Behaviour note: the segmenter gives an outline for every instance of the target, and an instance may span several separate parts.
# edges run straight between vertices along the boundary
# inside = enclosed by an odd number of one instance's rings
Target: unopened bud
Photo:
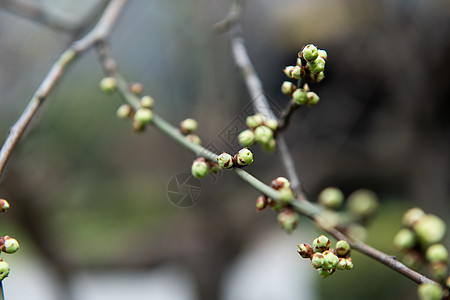
[[[246,125],[251,129],[253,129],[259,126],[263,123],[263,117],[259,114],[254,114],[256,115],[248,116],[246,119]]]
[[[99,85],[101,90],[106,93],[110,93],[116,89],[116,81],[114,77],[106,77],[101,80]]]
[[[299,52],[299,55],[309,62],[309,61],[313,61],[317,59],[319,55],[319,53],[317,47],[312,44],[308,44],[302,49],[301,54]]]
[[[296,86],[292,83],[288,81],[284,81],[282,85],[281,90],[283,94],[290,95],[296,90]]]
[[[217,157],[217,163],[218,163],[220,167],[225,168],[227,169],[232,167],[233,165],[233,158],[230,154],[223,152],[222,154]]]
[[[192,175],[196,178],[203,178],[208,175],[208,166],[204,158],[199,158],[195,160],[194,161],[191,167],[191,171]]]
[[[346,270],[352,270],[354,266],[351,258],[345,258],[346,262]]]
[[[286,189],[282,189],[278,190],[280,197],[280,201],[285,204],[289,204],[293,201],[295,196],[293,190],[290,188],[284,188]]]
[[[322,58],[326,61],[327,59],[327,52],[324,50],[318,50],[318,56]]]
[[[318,197],[319,204],[328,209],[335,209],[339,208],[342,204],[344,200],[344,196],[342,192],[338,188],[332,187],[328,187],[321,192]]]
[[[429,268],[430,272],[434,278],[444,279],[447,274],[448,269],[447,267],[447,263],[445,262],[433,262],[435,263],[430,263]]]
[[[273,137],[273,131],[269,128],[266,126],[259,126],[255,129],[254,134],[255,132],[255,139],[258,143],[265,144],[269,142]]]
[[[317,252],[312,255],[311,262],[312,266],[317,269],[322,267],[324,262],[324,258],[322,254],[322,253]]]
[[[328,238],[324,235],[322,235],[313,240],[313,250],[316,252],[323,252],[327,250],[329,250],[331,243]]]
[[[304,76],[304,70],[299,66],[295,66],[291,71],[291,77],[294,79],[299,79]]]
[[[339,259],[332,251],[328,250],[322,253],[324,258],[323,268],[328,269],[334,269],[337,265],[339,261]]]
[[[332,275],[335,271],[335,269],[329,269],[321,268],[317,270],[319,274],[322,278],[326,278]]]
[[[129,92],[134,94],[137,95],[141,94],[143,90],[143,85],[140,83],[133,82],[135,83],[130,83],[128,87]]]
[[[399,230],[397,234],[395,235],[394,240],[393,242],[395,247],[399,250],[403,250],[408,249],[414,247],[414,246],[416,242],[416,238],[415,234],[411,230],[404,228]]]
[[[290,182],[287,178],[283,177],[277,177],[277,178],[271,181],[270,187],[276,190],[285,189],[290,188],[291,186]]]
[[[365,189],[359,189],[351,194],[348,198],[347,207],[348,211],[352,214],[358,217],[363,219],[367,218],[371,216],[375,213],[378,208],[378,199],[375,193],[369,190]]]
[[[242,131],[238,136],[238,141],[241,146],[246,147],[252,146],[255,140],[255,135],[252,130],[247,129],[247,130]]]
[[[134,116],[134,121],[135,121],[140,124],[144,125],[148,124],[151,120],[153,116],[153,115],[152,111],[147,108],[141,108],[137,110]]]
[[[186,137],[186,139],[190,141],[192,143],[199,145],[201,144],[201,140],[199,136],[195,134],[188,134]]]
[[[428,261],[432,263],[439,262],[444,262],[446,263],[448,261],[449,253],[445,246],[442,244],[434,244],[429,247],[426,251],[426,252],[425,256]]]
[[[262,146],[262,150],[269,153],[274,151],[276,148],[277,143],[276,142],[275,138],[271,138],[267,143],[260,145]]]
[[[300,89],[298,89],[293,92],[292,97],[294,101],[297,105],[302,105],[306,103],[307,101],[307,94],[304,90]]]
[[[306,95],[307,101],[307,105],[309,106],[313,106],[317,104],[319,102],[320,98],[315,92],[307,92]]]
[[[10,206],[7,200],[4,199],[0,199],[0,212],[4,212],[8,210]]]
[[[441,286],[435,283],[423,283],[419,285],[417,292],[420,300],[440,300],[443,298],[444,294],[443,290],[442,290]]]
[[[346,258],[341,258],[343,257],[339,258],[339,261],[336,267],[337,269],[341,270],[345,270],[347,267],[347,262]]]
[[[294,66],[287,66],[283,71],[288,78],[292,78],[292,74],[291,76],[293,69],[296,67]]]
[[[345,257],[349,255],[350,254],[350,250],[351,248],[348,242],[344,240],[338,240],[336,244],[336,254],[341,257]]]
[[[314,252],[312,248],[309,244],[301,243],[303,244],[298,244],[298,251],[297,251],[299,255],[303,258],[311,258],[314,253]]]
[[[180,131],[185,135],[189,134],[193,132],[197,129],[198,126],[197,121],[191,118],[187,118],[189,119],[186,119],[181,122],[180,123]]]
[[[318,83],[322,81],[325,77],[325,75],[323,71],[316,74],[312,73],[309,73],[309,79],[312,81],[310,82]]]
[[[310,72],[314,74],[317,74],[325,70],[325,60],[319,56],[316,60],[312,61],[308,61],[307,65],[309,69]]]
[[[414,224],[413,229],[422,245],[428,245],[441,242],[445,236],[446,230],[446,224],[440,218],[436,216],[431,214],[427,214],[421,218]]]
[[[253,156],[252,152],[248,149],[247,148],[243,148],[235,155],[234,159],[238,165],[243,166],[245,166],[251,164],[253,161]]]
[[[257,212],[259,212],[266,208],[268,204],[268,200],[266,196],[264,195],[259,195],[256,201],[256,206]]]
[[[405,212],[402,218],[402,224],[406,227],[412,228],[414,224],[418,221],[424,216],[425,216],[425,212],[421,209],[417,207],[415,207],[410,209]]]
[[[132,112],[132,110],[131,106],[127,104],[123,104],[118,108],[116,113],[117,117],[121,119],[125,119],[131,116]]]
[[[297,226],[299,218],[298,214],[293,210],[291,209],[283,209],[278,215],[278,220],[279,222],[287,233],[291,233]]]
[[[149,108],[153,107],[154,103],[154,98],[148,95],[144,95],[140,100],[140,106],[145,108]]]
[[[263,124],[267,127],[271,129],[272,131],[276,131],[278,127],[278,121],[275,119],[270,119],[263,122]]]
[[[8,263],[5,262],[0,260],[0,281],[1,281],[8,276],[10,270],[9,267]]]
[[[0,237],[0,248],[2,252],[10,254],[15,253],[19,248],[19,244],[17,240],[8,236],[3,236],[5,237]]]

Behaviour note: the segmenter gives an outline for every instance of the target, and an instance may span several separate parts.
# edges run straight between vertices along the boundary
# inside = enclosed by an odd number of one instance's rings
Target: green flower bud
[[[304,70],[302,73],[302,70],[300,66],[295,66],[291,71],[291,77],[294,79],[299,79],[304,76]]]
[[[272,139],[273,135],[273,131],[269,128],[265,126],[260,126],[256,128],[254,132],[255,134],[255,139],[258,143],[265,144],[269,142]]]
[[[395,247],[399,250],[403,250],[408,249],[414,247],[414,246],[416,242],[416,238],[415,234],[411,230],[404,228],[399,230],[399,232],[395,235],[394,240],[393,242]]]
[[[295,196],[292,189],[290,188],[279,189],[278,191],[280,195],[280,201],[283,203],[288,204],[292,202]]]
[[[281,210],[283,207],[283,206],[279,201],[275,201],[272,199],[268,198],[268,202],[271,209],[277,212]]]
[[[199,136],[194,134],[189,134],[186,136],[186,140],[187,139],[191,142],[195,144],[199,145],[201,144],[201,140]]]
[[[256,204],[257,212],[263,211],[262,210],[267,207],[268,203],[268,200],[266,196],[265,195],[261,195],[257,197]]]
[[[294,101],[297,105],[302,105],[306,103],[307,101],[307,94],[304,90],[300,89],[298,89],[293,92],[292,97]]]
[[[309,69],[310,72],[314,74],[317,74],[325,70],[325,60],[319,56],[316,60],[312,61],[308,61],[307,65]]]
[[[114,91],[116,88],[116,81],[114,77],[106,77],[101,80],[99,85],[101,90],[106,93],[110,93]]]
[[[292,74],[291,76],[293,69],[296,67],[294,66],[287,66],[283,71],[288,78],[292,78]]]
[[[406,227],[412,228],[414,224],[418,221],[424,216],[425,216],[425,212],[421,209],[417,207],[415,207],[410,209],[405,212],[402,218],[402,224]]]
[[[327,250],[329,250],[331,243],[328,238],[324,235],[322,235],[313,240],[313,250],[316,252],[323,252]]]
[[[138,122],[135,120],[133,120],[132,126],[134,131],[140,133],[138,132],[143,132],[145,128],[145,124]]]
[[[8,263],[7,263],[4,261],[0,261],[0,281],[1,281],[8,276],[10,269]]]
[[[334,269],[337,265],[339,261],[339,259],[332,251],[328,250],[322,253],[324,258],[323,268],[328,269]]]
[[[443,290],[442,290],[441,286],[435,283],[423,283],[419,285],[417,292],[420,300],[440,300],[443,298],[444,294]]]
[[[147,108],[141,108],[137,110],[134,116],[134,121],[140,124],[144,125],[148,124],[151,120],[153,116],[153,115],[152,111]]]
[[[259,126],[263,123],[263,117],[259,114],[254,114],[256,115],[248,116],[246,119],[246,125],[251,129],[253,129]]]
[[[318,56],[322,58],[326,61],[327,59],[327,52],[324,50],[318,50]]]
[[[193,132],[197,129],[198,126],[197,121],[191,118],[187,118],[189,119],[186,119],[181,122],[180,123],[180,131],[185,135],[189,134]]]
[[[129,92],[133,94],[138,95],[142,93],[143,89],[143,85],[141,83],[133,82],[134,83],[129,83],[128,88]]]
[[[303,244],[298,244],[298,251],[297,251],[299,255],[303,258],[312,258],[312,256],[314,253],[312,248],[309,244],[301,243]]]
[[[133,110],[132,110],[131,106],[127,104],[123,104],[118,108],[116,113],[117,117],[121,119],[125,119],[131,116]]]
[[[448,251],[444,245],[442,244],[432,244],[426,251],[426,252],[425,256],[428,261],[432,263],[439,262],[447,262],[448,260],[449,255]]]
[[[0,237],[0,248],[2,252],[9,254],[15,253],[19,248],[19,244],[17,240],[8,236],[3,236],[5,237]]]
[[[305,92],[309,92],[310,90],[310,88],[308,84],[306,82],[303,87],[303,89]]]
[[[342,204],[344,200],[344,196],[342,192],[337,188],[333,187],[329,187],[325,189],[319,194],[318,198],[319,204],[328,209],[335,209],[339,208]]]
[[[268,120],[267,120],[263,122],[264,126],[265,126],[269,128],[273,131],[276,131],[278,127],[278,121],[274,119],[270,119]]]
[[[281,224],[283,228],[287,233],[291,233],[297,226],[299,219],[299,217],[297,213],[291,209],[284,209],[279,213],[277,218],[279,223]]]
[[[275,138],[271,138],[266,144],[262,144],[262,150],[269,153],[274,151],[276,148],[276,142]]]
[[[319,102],[320,98],[316,93],[312,92],[307,92],[306,95],[307,101],[307,105],[309,106],[313,106],[317,104]]]
[[[154,103],[154,98],[148,95],[144,95],[140,100],[140,106],[144,108],[149,108],[153,107]]]
[[[249,129],[242,131],[238,136],[238,140],[240,145],[244,147],[247,147],[252,146],[255,140],[255,134],[250,130]]]
[[[283,94],[290,95],[296,90],[296,86],[292,83],[288,81],[284,81],[282,85],[281,90]]]
[[[346,270],[352,270],[354,266],[351,258],[345,258],[346,262]]]
[[[347,262],[346,258],[341,258],[343,257],[339,258],[339,261],[336,267],[337,269],[341,270],[345,270],[347,267]]]
[[[311,262],[312,266],[317,269],[322,267],[324,263],[324,256],[320,253],[317,252],[312,255]]]
[[[365,189],[359,189],[351,194],[348,198],[347,207],[348,211],[352,214],[358,217],[363,219],[368,217],[374,214],[378,207],[378,199],[375,193],[369,190]]]
[[[341,257],[349,256],[351,248],[348,242],[344,240],[338,240],[336,244],[336,254]]]
[[[193,176],[200,179],[201,178],[203,178],[208,175],[208,166],[205,159],[203,158],[199,158],[195,160],[194,161],[191,167],[191,172]]]
[[[445,236],[446,230],[446,225],[440,218],[436,216],[431,214],[427,214],[421,218],[414,224],[413,229],[422,245],[428,245],[441,242]]]
[[[448,269],[447,267],[447,263],[445,262],[433,262],[435,263],[430,263],[429,268],[431,273],[433,277],[441,279],[444,279],[447,274]]]
[[[0,199],[0,212],[6,212],[9,208],[10,206],[7,200],[3,199]]]
[[[310,78],[311,82],[313,82],[317,83],[322,81],[325,77],[323,70],[322,72],[316,73],[318,74],[309,73],[309,80]]]
[[[322,278],[326,278],[332,275],[335,271],[335,269],[327,269],[321,268],[317,270],[319,274]]]
[[[253,161],[253,155],[251,151],[246,148],[243,148],[236,154],[234,158],[237,164],[241,166],[245,166],[251,164]]]
[[[302,61],[300,57],[298,58],[297,59],[296,65],[298,66],[302,66]]]
[[[308,44],[303,48],[301,52],[301,56],[307,61],[313,61],[317,59],[319,55],[319,53],[317,47],[312,44]]]
[[[287,189],[291,187],[290,181],[287,178],[283,177],[277,177],[277,178],[271,181],[270,187],[276,190],[285,189]]]
[[[218,163],[220,167],[225,168],[227,169],[232,167],[233,165],[233,157],[229,154],[224,152],[216,158]]]

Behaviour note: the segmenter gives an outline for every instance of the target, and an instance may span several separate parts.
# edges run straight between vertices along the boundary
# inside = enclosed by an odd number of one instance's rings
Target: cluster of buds
[[[330,240],[324,235],[322,235],[315,239],[314,240],[312,246],[308,244],[298,244],[298,252],[301,257],[310,259],[312,267],[316,269],[323,278],[330,277],[336,270],[349,270],[353,269],[353,263],[350,257],[351,250],[348,242],[340,239],[336,244],[335,249],[330,248],[331,244]]]
[[[180,122],[179,128],[181,133],[191,142],[195,144],[201,144],[201,141],[199,136],[193,133],[197,130],[198,124],[196,120],[191,118],[188,118]]]
[[[0,236],[0,248],[1,252],[8,254],[11,254],[16,252],[19,248],[19,244],[17,240],[7,235],[5,236]],[[1,257],[0,260],[0,281],[1,281],[8,276],[10,269],[8,263],[4,261]],[[7,200],[4,199],[0,199],[0,212],[6,212],[7,210],[10,206]]]
[[[233,156],[225,152],[224,152],[216,158],[218,165],[223,168],[228,169],[233,167],[237,167],[241,168],[250,164],[253,162],[253,155],[251,151],[245,147]]]
[[[217,163],[210,161],[209,161],[202,157],[201,157],[194,160],[192,165],[191,167],[191,171],[192,175],[196,178],[202,178],[206,177],[210,172],[214,173],[219,172],[220,168]]]
[[[257,114],[246,117],[246,121],[247,129],[241,132],[238,136],[238,140],[241,146],[248,147],[254,144],[255,142],[260,144],[263,150],[267,152],[270,152],[274,150],[276,146],[275,134],[278,127],[278,121],[274,119],[265,119],[261,114]]]
[[[444,290],[439,284],[435,283],[423,283],[418,286],[418,288],[417,292],[420,300],[438,300],[447,299],[449,293],[448,290]],[[449,289],[449,286],[447,286],[447,289]]]
[[[432,275],[440,280],[444,280],[449,275],[447,265],[449,258],[449,251],[442,243],[445,237],[446,231],[446,225],[442,219],[435,215],[431,214],[426,214],[422,209],[415,207],[405,212],[402,218],[402,227],[397,233],[394,238],[394,245],[398,250],[403,252],[403,260],[406,265],[413,267],[418,267],[423,261],[427,262],[430,271]]]
[[[320,98],[317,94],[311,91],[306,83],[308,81],[316,83],[322,81],[325,76],[324,73],[325,63],[327,59],[327,53],[325,50],[321,50],[312,44],[310,44],[303,47],[301,51],[298,53],[297,64],[294,66],[287,66],[284,70],[284,72],[288,78],[298,80],[302,79],[305,84],[301,88],[297,88],[292,82],[288,81],[283,82],[281,89],[284,94],[291,96],[295,104],[300,106],[306,104],[310,106],[317,104]]]

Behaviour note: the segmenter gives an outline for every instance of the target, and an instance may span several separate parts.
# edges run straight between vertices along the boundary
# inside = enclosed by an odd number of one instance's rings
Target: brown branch
[[[14,148],[18,142],[24,131],[40,106],[57,83],[68,65],[72,61],[80,54],[88,49],[97,42],[106,39],[110,32],[118,16],[127,0],[112,0],[106,8],[97,24],[89,33],[79,40],[72,43],[70,47],[66,49],[54,64],[35,92],[30,101],[22,113],[19,118],[11,128],[7,137],[0,151],[0,177],[3,172],[5,166]]]

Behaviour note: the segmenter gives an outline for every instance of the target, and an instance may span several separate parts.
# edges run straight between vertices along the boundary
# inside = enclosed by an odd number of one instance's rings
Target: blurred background
[[[0,197],[7,199],[13,207],[0,218],[1,235],[9,234],[19,240],[21,248],[17,254],[5,257],[11,267],[11,275],[3,282],[7,299],[224,299],[416,299],[416,284],[382,265],[356,253],[352,254],[355,267],[352,272],[340,272],[324,280],[296,252],[297,243],[310,242],[321,233],[307,218],[301,218],[298,229],[289,236],[280,229],[273,211],[267,210],[257,214],[254,205],[258,193],[228,171],[200,180],[200,194],[194,206],[181,208],[172,204],[168,196],[168,185],[171,179],[189,172],[194,155],[151,127],[142,134],[133,133],[130,122],[118,120],[114,114],[121,103],[119,95],[106,96],[97,86],[103,75],[95,52],[91,49],[70,66],[35,117],[12,156],[0,181]],[[325,81],[311,87],[321,98],[319,106],[297,110],[285,135],[307,195],[313,202],[321,190],[330,185],[340,187],[346,195],[359,188],[370,188],[380,196],[381,209],[368,228],[367,242],[389,254],[398,255],[391,245],[404,210],[417,205],[447,221],[450,217],[450,128],[449,124],[450,4],[447,0],[410,1],[398,0],[302,0],[247,0],[244,6],[243,31],[250,56],[263,82],[266,95],[274,107],[283,108],[289,100],[280,90],[284,66],[295,64],[298,50],[309,42],[328,52]],[[128,80],[143,83],[145,91],[156,99],[155,111],[174,125],[190,116],[199,122],[198,132],[204,145],[231,152],[238,147],[233,132],[252,111],[250,99],[241,76],[232,59],[228,36],[215,34],[211,28],[228,13],[229,1],[219,0],[134,0],[127,4],[110,37],[111,49],[120,70]],[[4,138],[55,60],[71,42],[89,30],[105,1],[33,0],[46,12],[53,25],[35,22],[13,11],[10,0],[3,0],[0,5],[0,133]],[[266,183],[279,176],[285,176],[277,153],[267,154],[253,146],[255,161],[247,170]]]

